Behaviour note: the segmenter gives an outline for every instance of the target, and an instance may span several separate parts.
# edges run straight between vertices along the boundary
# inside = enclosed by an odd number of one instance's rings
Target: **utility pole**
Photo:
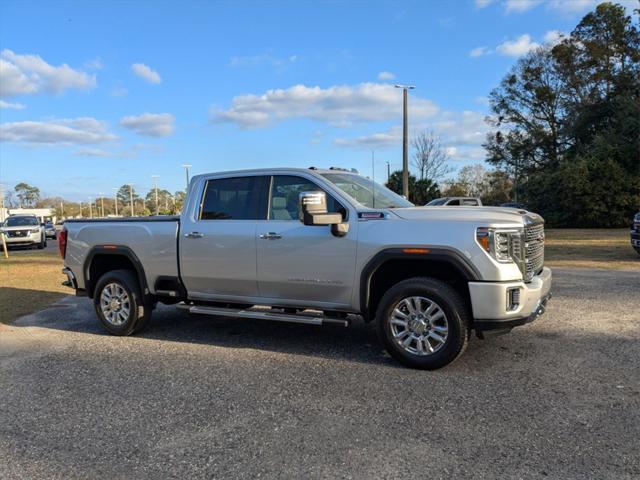
[[[105,217],[104,210],[104,193],[100,193],[101,197],[101,217],[103,218]]]
[[[5,205],[4,188],[3,184],[0,183],[0,189],[1,205],[0,218],[0,222],[3,223],[5,219]]]
[[[375,208],[375,152],[373,149],[371,153],[372,169],[372,208]]]
[[[157,179],[160,177],[157,175],[152,175],[153,181],[154,179],[155,200],[155,204],[156,216],[160,215],[159,214],[158,195]]]
[[[389,182],[390,178],[390,162],[388,161],[386,161],[387,169],[387,183]]]
[[[92,204],[92,200],[90,196],[89,198],[89,218],[93,218]]]
[[[62,201],[60,202],[61,210],[61,217],[64,218],[64,202]]]
[[[409,183],[408,160],[408,90],[416,88],[415,86],[409,85],[401,85],[399,84],[394,86],[397,88],[402,88],[403,92],[403,176],[402,178],[403,196],[408,199],[409,197]]]
[[[81,218],[83,217],[82,212],[82,203],[80,200],[79,205],[79,217]]]
[[[189,182],[190,181],[189,174],[189,168],[193,165],[188,164],[184,164],[181,166],[185,168],[186,176],[186,185],[185,194],[188,190]]]
[[[112,189],[114,192],[115,211],[115,215],[117,218],[118,214],[118,196],[117,194],[119,190],[118,188],[112,188]]]
[[[133,192],[133,184],[129,184],[130,190],[130,197],[131,215],[132,217],[136,215],[134,215],[134,211]]]

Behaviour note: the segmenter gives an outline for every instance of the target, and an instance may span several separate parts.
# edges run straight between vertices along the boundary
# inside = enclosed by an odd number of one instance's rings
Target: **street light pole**
[[[101,217],[103,218],[105,217],[104,210],[104,193],[100,193],[101,197]]]
[[[117,218],[118,214],[118,198],[117,194],[119,190],[118,188],[112,188],[112,189],[114,192],[115,211],[115,215]]]
[[[390,165],[389,161],[386,161],[387,169],[387,183],[389,182],[390,178]]]
[[[189,168],[193,165],[188,164],[184,164],[181,166],[185,168],[186,178],[186,186],[185,193],[187,192],[189,184],[190,179],[189,176]]]
[[[402,178],[403,196],[408,199],[409,197],[409,183],[408,160],[408,90],[416,88],[411,85],[400,85],[400,84],[394,86],[397,88],[402,88],[403,92],[403,176]]]
[[[133,193],[133,184],[129,184],[130,190],[130,199],[131,215],[133,218],[134,214],[134,210]]]
[[[160,177],[157,175],[152,175],[153,180],[154,180],[155,200],[155,204],[156,216],[160,215],[159,214],[158,196],[157,179]]]

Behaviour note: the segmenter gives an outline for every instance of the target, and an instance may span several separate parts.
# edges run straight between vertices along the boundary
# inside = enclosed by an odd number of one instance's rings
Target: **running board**
[[[198,305],[179,304],[178,308],[186,310],[190,313],[203,315],[220,316],[239,318],[245,318],[286,322],[316,325],[337,325],[346,327],[349,326],[349,320],[310,314],[290,314],[264,309],[236,309]]]

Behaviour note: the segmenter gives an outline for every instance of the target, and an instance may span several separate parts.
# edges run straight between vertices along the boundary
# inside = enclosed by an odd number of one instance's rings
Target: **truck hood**
[[[497,207],[459,206],[434,206],[426,207],[420,207],[398,208],[389,210],[394,214],[403,219],[410,220],[443,221],[449,221],[472,222],[483,224],[514,224],[523,225],[523,218],[526,214],[531,220],[538,219],[543,220],[538,215],[521,209]]]

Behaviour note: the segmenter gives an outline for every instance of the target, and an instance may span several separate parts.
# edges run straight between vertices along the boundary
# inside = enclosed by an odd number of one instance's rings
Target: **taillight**
[[[64,259],[66,255],[67,235],[67,231],[64,227],[60,232],[58,236],[58,241],[59,251],[62,258]]]

